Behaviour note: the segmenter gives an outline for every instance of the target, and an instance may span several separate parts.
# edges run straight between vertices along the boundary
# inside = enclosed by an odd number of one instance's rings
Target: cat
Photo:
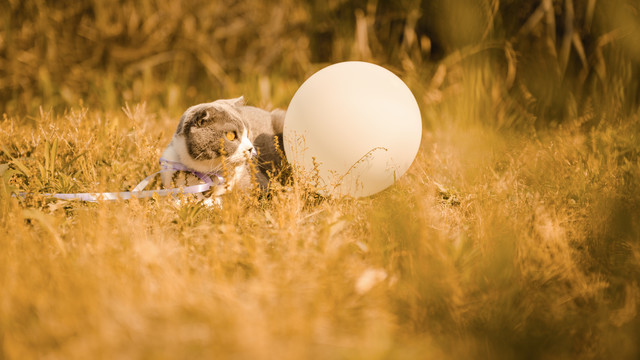
[[[179,123],[170,143],[162,154],[162,160],[181,164],[189,170],[205,174],[224,175],[223,184],[214,187],[211,195],[216,203],[221,204],[220,196],[232,189],[247,189],[251,187],[254,179],[262,190],[267,189],[272,176],[284,165],[283,152],[281,148],[285,111],[280,109],[269,112],[246,104],[243,96],[233,99],[222,99],[189,107],[181,117]],[[162,184],[167,188],[173,183],[186,186],[188,180],[184,179],[176,180],[176,172],[171,171],[162,173]]]

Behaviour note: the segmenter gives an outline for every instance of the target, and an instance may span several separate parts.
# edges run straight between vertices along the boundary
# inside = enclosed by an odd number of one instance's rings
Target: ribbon
[[[159,162],[162,169],[148,176],[139,183],[132,191],[126,192],[85,193],[70,193],[54,194],[46,193],[42,195],[64,200],[78,200],[92,202],[96,202],[102,200],[118,200],[122,199],[126,200],[134,198],[147,198],[155,196],[153,195],[162,196],[185,194],[193,194],[205,192],[214,186],[224,183],[224,179],[218,173],[205,174],[189,168],[182,163],[160,158]],[[156,175],[170,171],[185,171],[191,173],[200,179],[204,183],[180,188],[175,188],[159,190],[144,190]],[[24,197],[27,193],[19,193],[18,196]],[[215,178],[215,182],[211,179],[211,175]]]

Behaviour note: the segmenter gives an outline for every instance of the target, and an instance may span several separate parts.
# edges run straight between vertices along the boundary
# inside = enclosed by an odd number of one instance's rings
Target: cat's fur
[[[181,163],[191,169],[203,173],[226,173],[224,186],[217,186],[213,191],[213,196],[218,197],[228,190],[235,188],[245,189],[251,186],[253,176],[261,188],[267,188],[269,181],[269,175],[282,165],[281,150],[277,149],[274,138],[276,136],[281,145],[285,112],[281,110],[267,111],[254,107],[245,105],[244,97],[233,99],[225,99],[196,105],[187,109],[182,116],[172,140],[162,155],[164,159]],[[165,188],[175,181],[175,173],[163,173],[163,181]],[[228,132],[234,132],[237,138],[231,141],[224,136]],[[253,161],[256,170],[253,175],[248,162]],[[252,152],[257,153],[255,157],[250,156]]]

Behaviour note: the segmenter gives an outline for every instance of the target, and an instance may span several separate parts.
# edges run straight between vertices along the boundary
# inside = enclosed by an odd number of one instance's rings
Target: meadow
[[[102,1],[55,2],[11,0],[1,6],[0,57],[0,359],[174,358],[291,359],[636,359],[640,354],[640,101],[640,8],[632,1],[360,1]],[[409,171],[387,190],[367,198],[319,198],[305,179],[273,187],[267,196],[239,193],[227,194],[222,208],[208,207],[186,197],[88,203],[57,200],[40,194],[131,190],[141,179],[158,170],[158,158],[170,140],[181,112],[194,103],[244,95],[252,106],[285,108],[301,82],[322,67],[343,60],[366,60],[388,67],[409,84],[421,108],[423,119],[422,145]]]

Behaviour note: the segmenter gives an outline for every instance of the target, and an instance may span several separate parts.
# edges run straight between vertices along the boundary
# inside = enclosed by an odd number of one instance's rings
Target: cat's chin
[[[181,162],[186,166],[193,170],[204,173],[209,173],[218,171],[223,168],[221,158],[216,158],[205,160],[196,160],[187,155],[181,158]]]

